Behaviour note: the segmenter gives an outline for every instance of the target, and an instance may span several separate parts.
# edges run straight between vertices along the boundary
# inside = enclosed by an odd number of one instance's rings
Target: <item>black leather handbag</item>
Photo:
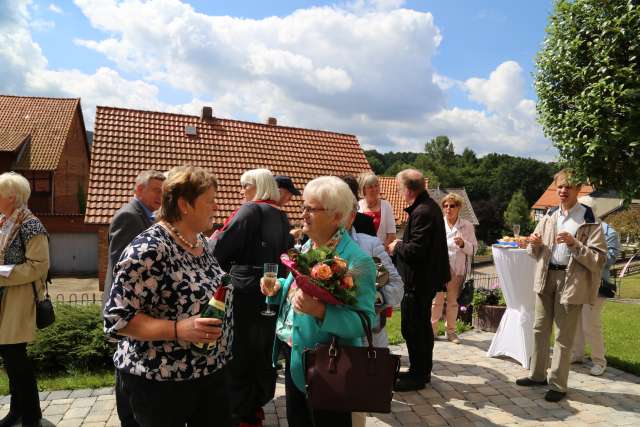
[[[313,349],[306,349],[303,355],[305,371],[307,397],[313,409],[340,412],[369,412],[390,413],[393,389],[400,367],[400,356],[391,354],[389,349],[372,347],[372,332],[369,317],[358,311],[366,335],[368,347],[355,347],[338,344],[338,339],[334,336],[330,344],[319,344]]]
[[[34,295],[34,300],[36,312],[36,325],[38,329],[42,329],[47,327],[54,323],[55,317],[54,308],[48,292],[48,284],[45,279],[45,296],[43,300],[39,300],[36,288],[35,283],[36,282],[32,283],[32,287]]]
[[[473,272],[473,260],[474,258],[473,255],[470,257],[466,257],[465,279],[460,289],[460,293],[457,299],[458,306],[466,306],[470,305],[473,299],[474,291],[475,290]],[[471,257],[471,262],[468,261]]]

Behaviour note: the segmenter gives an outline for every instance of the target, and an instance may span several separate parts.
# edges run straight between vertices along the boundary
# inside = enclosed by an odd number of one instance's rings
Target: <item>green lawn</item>
[[[636,299],[640,299],[640,274],[635,274],[635,275],[623,278],[619,287],[619,292],[618,296],[621,298]]]
[[[81,372],[47,377],[40,376],[36,377],[40,391],[66,390],[88,388],[98,388],[114,385],[114,370],[94,373]],[[0,395],[5,395],[9,394],[9,390],[8,379],[4,371],[0,369]]]
[[[606,348],[606,356],[609,365],[640,376],[640,304],[627,304],[608,301],[604,306],[602,317]],[[390,344],[396,344],[404,342],[400,330],[400,311],[396,309],[392,318],[388,320],[387,327]],[[469,325],[458,322],[458,333],[469,329]],[[443,322],[440,322],[440,335],[444,334]],[[638,275],[633,278],[638,280]]]
[[[640,304],[627,304],[608,301],[605,305],[602,316],[606,350],[606,357],[609,365],[617,367],[640,376]]]
[[[401,332],[400,325],[401,315],[399,310],[394,310],[392,318],[388,319],[386,326],[390,344],[398,344],[404,342]],[[470,330],[471,326],[458,320],[457,322],[456,329],[458,334]],[[444,322],[440,320],[439,325],[439,331],[438,335],[443,336],[445,332]]]

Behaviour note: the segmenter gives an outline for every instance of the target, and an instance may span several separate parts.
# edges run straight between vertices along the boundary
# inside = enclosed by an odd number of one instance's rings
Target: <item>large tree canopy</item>
[[[640,8],[634,0],[557,0],[547,28],[547,36],[536,60],[537,68],[535,82],[538,98],[538,115],[546,136],[551,139],[558,149],[563,161],[574,168],[582,178],[588,178],[599,187],[614,189],[631,198],[640,188]]]

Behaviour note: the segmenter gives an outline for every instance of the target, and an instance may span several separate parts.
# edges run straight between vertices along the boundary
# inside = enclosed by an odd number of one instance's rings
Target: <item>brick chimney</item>
[[[277,119],[273,117],[269,117],[267,121],[267,124],[273,126],[277,126]]]
[[[212,121],[214,117],[213,116],[213,111],[212,107],[207,106],[203,106],[201,112],[201,119],[204,121]]]

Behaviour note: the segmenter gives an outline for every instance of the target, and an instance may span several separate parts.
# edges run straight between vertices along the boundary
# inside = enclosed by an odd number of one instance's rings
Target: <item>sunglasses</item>
[[[322,208],[314,208],[307,205],[303,205],[301,208],[302,212],[316,213],[317,212],[325,211],[328,209]]]
[[[445,209],[449,208],[451,209],[458,208],[458,206],[456,205],[452,205],[447,204],[443,205],[443,208]]]

